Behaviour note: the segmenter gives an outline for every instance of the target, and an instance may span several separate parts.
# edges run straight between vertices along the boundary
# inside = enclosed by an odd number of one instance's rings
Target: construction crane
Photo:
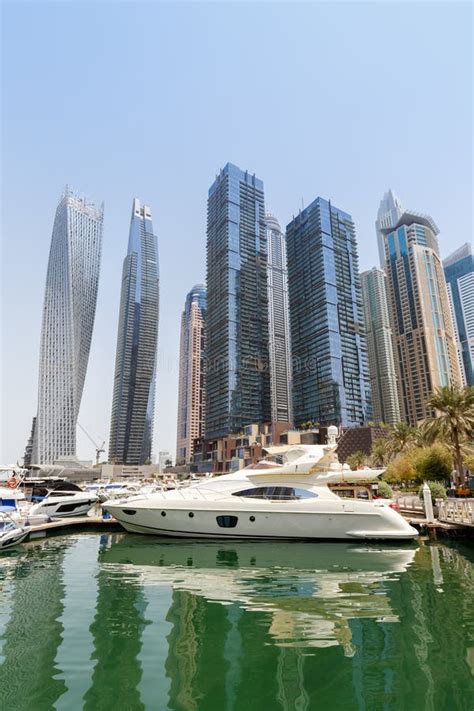
[[[99,463],[100,454],[105,452],[104,445],[105,447],[105,439],[99,447],[96,441],[94,441],[94,440],[84,427],[78,422],[77,424],[84,433],[95,447],[96,457],[96,465],[100,464]]]

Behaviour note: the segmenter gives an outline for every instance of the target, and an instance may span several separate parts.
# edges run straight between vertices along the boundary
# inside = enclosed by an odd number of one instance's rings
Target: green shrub
[[[446,500],[447,496],[446,491],[444,486],[438,481],[427,481],[423,482],[426,483],[430,489],[433,503],[434,504],[436,500],[441,498]],[[419,489],[419,499],[423,500],[423,483]]]
[[[433,481],[437,480],[442,481],[450,478],[452,467],[452,458],[447,448],[438,442],[428,447],[425,447],[415,450],[414,465],[418,481],[428,480]]]
[[[378,482],[377,495],[383,498],[388,499],[392,498],[393,494],[392,488],[391,488],[387,482],[383,480],[379,480]]]
[[[405,483],[416,479],[416,474],[414,466],[413,456],[411,452],[406,452],[408,453],[398,455],[387,467],[383,478],[390,483],[401,482]]]

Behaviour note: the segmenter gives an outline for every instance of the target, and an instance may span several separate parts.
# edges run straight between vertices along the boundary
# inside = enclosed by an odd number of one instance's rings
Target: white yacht
[[[338,463],[333,446],[307,445],[296,445],[284,448],[282,463],[264,461],[233,473],[205,480],[189,487],[106,502],[102,506],[129,531],[155,535],[200,538],[279,539],[390,539],[401,540],[414,538],[419,534],[401,515],[382,500],[343,499],[330,490],[328,483],[344,481],[349,477],[353,479],[375,479],[382,471],[366,470],[352,473],[347,466]]]
[[[38,503],[34,504],[28,511],[28,519],[31,521],[33,517],[40,515],[44,515],[50,518],[63,518],[87,515],[92,506],[97,502],[97,495],[90,492],[74,491],[53,491]]]
[[[20,544],[29,536],[29,528],[27,527],[18,525],[12,517],[4,518],[0,522],[0,552],[7,550]]]

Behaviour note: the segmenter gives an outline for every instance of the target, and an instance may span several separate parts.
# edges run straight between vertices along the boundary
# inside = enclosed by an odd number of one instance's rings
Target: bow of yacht
[[[103,506],[127,531],[166,536],[204,538],[276,539],[412,539],[418,535],[399,513],[382,500],[343,499],[331,491],[327,484],[348,479],[375,479],[382,472],[375,470],[352,471],[338,463],[332,446],[298,445],[286,449],[281,463],[264,461],[233,473],[208,479],[185,488],[140,495],[122,500],[107,501]]]

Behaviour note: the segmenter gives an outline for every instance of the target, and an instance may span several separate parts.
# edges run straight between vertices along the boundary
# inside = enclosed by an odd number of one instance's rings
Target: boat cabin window
[[[219,527],[232,528],[236,527],[238,521],[238,517],[230,515],[221,515],[216,517],[216,520]]]
[[[232,495],[247,498],[257,498],[262,499],[283,501],[300,500],[310,498],[317,498],[319,495],[312,491],[306,489],[289,487],[268,486],[266,487],[257,487],[236,492]]]

